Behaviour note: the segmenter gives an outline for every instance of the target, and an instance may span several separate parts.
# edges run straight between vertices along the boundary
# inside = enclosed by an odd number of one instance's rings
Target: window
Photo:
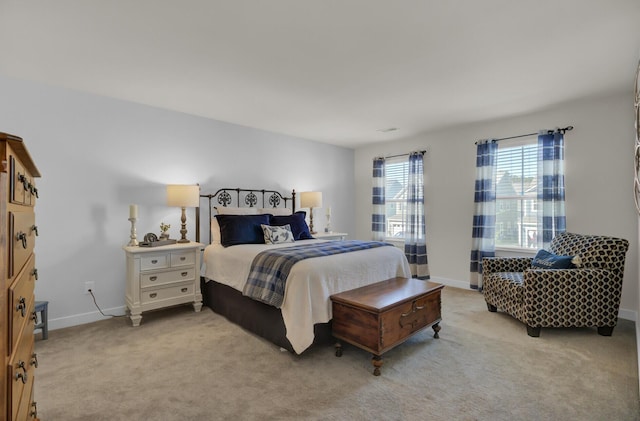
[[[385,209],[386,219],[386,237],[397,238],[404,238],[406,230],[407,215],[406,202],[406,194],[407,190],[409,165],[406,157],[401,157],[397,158],[388,158],[385,163],[385,174],[386,178],[385,189],[385,201],[386,205]]]
[[[538,209],[537,186],[537,141],[535,138],[524,142],[500,144],[498,148],[497,158],[496,199],[496,247],[521,248],[537,248],[537,213]]]

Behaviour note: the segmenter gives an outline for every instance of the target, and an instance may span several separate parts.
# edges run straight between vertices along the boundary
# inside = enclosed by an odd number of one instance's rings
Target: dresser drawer
[[[24,332],[32,333],[34,328],[34,320],[33,316],[34,310],[34,288],[35,284],[34,267],[35,258],[32,257],[13,283],[9,289],[10,313],[9,311],[10,347],[9,351],[13,350]]]
[[[382,315],[382,325],[384,328],[382,333],[381,344],[382,348],[387,348],[403,341],[417,331],[441,319],[440,310],[440,294],[429,294],[431,295],[419,297],[411,301],[389,310]]]
[[[171,267],[186,266],[195,264],[195,256],[193,252],[181,253],[173,253],[173,251],[170,255],[170,263]]]
[[[154,273],[142,273],[140,276],[141,288],[153,287],[165,285],[173,283],[191,280],[195,280],[195,268],[193,267],[187,267],[180,269]]]
[[[11,407],[9,413],[12,413],[12,420],[18,420],[18,413],[26,412],[31,403],[31,393],[33,386],[35,366],[38,364],[34,352],[34,335],[26,335],[19,344],[18,348],[10,360],[8,366],[8,373],[10,382],[8,387],[9,397],[8,401]]]
[[[9,238],[11,239],[9,247],[9,265],[8,276],[13,277],[22,267],[33,252],[37,230],[35,223],[35,214],[32,212],[9,212]]]
[[[168,254],[156,254],[152,255],[143,255],[140,259],[140,270],[144,271],[169,267],[170,260]]]
[[[155,303],[161,303],[170,300],[176,300],[182,302],[182,298],[186,296],[189,300],[193,300],[194,290],[194,283],[186,283],[186,284],[162,288],[152,289],[146,290],[141,292],[141,301],[143,305]]]

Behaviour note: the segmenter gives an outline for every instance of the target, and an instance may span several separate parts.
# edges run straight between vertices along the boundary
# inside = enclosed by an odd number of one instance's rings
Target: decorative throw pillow
[[[545,250],[539,250],[532,262],[532,267],[536,268],[553,269],[565,269],[574,268],[575,266],[573,262],[574,256],[559,256],[549,252]]]
[[[307,239],[313,239],[313,238],[309,231],[309,228],[305,220],[306,216],[306,211],[299,211],[289,216],[281,216],[275,215],[271,217],[270,222],[270,226],[282,226],[288,224],[290,225],[295,241]]]
[[[282,226],[273,226],[261,224],[264,235],[264,240],[265,244],[271,244],[290,243],[295,241],[289,224]]]
[[[220,227],[221,244],[225,247],[240,244],[264,244],[264,236],[261,225],[269,223],[270,215],[215,215]]]

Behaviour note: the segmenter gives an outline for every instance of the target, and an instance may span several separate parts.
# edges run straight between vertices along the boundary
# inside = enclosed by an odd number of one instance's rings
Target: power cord
[[[96,307],[103,316],[108,317],[116,317],[114,318],[122,317],[126,317],[126,313],[125,315],[121,315],[105,314],[102,310],[97,303],[96,298],[91,288],[87,290],[91,296]]]

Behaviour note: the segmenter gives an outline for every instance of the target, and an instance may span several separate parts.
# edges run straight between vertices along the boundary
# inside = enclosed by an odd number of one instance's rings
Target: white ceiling
[[[443,127],[525,113],[575,99],[631,90],[640,52],[640,0],[169,0],[0,0],[0,74],[112,97],[328,143],[352,147],[374,142],[402,138]],[[385,133],[379,130],[393,127],[399,130]]]

